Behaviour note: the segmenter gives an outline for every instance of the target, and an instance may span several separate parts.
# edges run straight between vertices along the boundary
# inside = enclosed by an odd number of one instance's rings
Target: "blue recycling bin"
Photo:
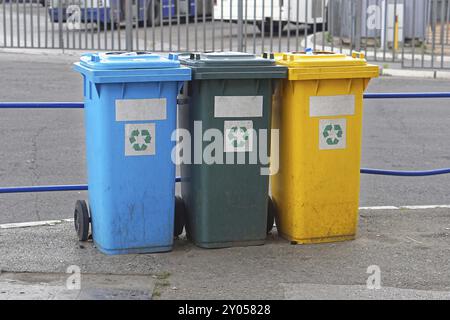
[[[75,223],[80,239],[86,240],[90,220],[93,240],[99,250],[107,254],[145,253],[170,251],[173,243],[175,192],[175,165],[170,157],[175,143],[170,137],[176,128],[176,118],[177,96],[184,82],[191,79],[190,69],[180,66],[177,54],[170,54],[168,58],[148,52],[108,52],[83,55],[79,62],[75,63],[74,70],[82,73],[84,84],[86,148],[88,175],[89,205],[77,203],[75,214]]]

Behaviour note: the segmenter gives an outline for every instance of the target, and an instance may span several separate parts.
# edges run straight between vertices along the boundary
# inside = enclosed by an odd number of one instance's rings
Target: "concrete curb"
[[[0,53],[22,54],[37,55],[60,56],[62,55],[67,56],[80,56],[84,53],[91,52],[98,52],[99,50],[95,51],[85,50],[63,50],[58,48],[50,49],[40,49],[20,48],[0,48]]]
[[[438,79],[450,79],[450,72],[446,71],[434,70],[426,70],[392,69],[387,69],[380,67],[380,75],[385,76],[406,77],[415,78]]]
[[[400,60],[403,55],[400,50],[395,54],[393,56],[392,52],[388,51],[384,53],[381,48],[378,52],[374,53],[376,56],[376,58],[381,60],[384,58],[391,60],[395,57]],[[310,48],[314,47],[314,40],[313,42],[314,35],[312,34],[306,37],[306,47],[305,44],[305,39],[302,40],[301,44],[303,47]],[[326,51],[333,51],[332,48],[328,45],[323,46],[322,44],[316,44],[316,48],[322,48]],[[411,60],[415,57],[420,56],[417,53],[414,57],[411,53],[405,53],[404,56],[406,59]],[[424,61],[432,61],[433,57],[429,54],[424,54]],[[350,55],[352,50],[348,48],[343,48],[342,53]],[[444,56],[443,59],[444,62],[450,62],[450,56]],[[435,56],[437,63],[441,63],[440,56]],[[321,33],[317,33],[315,37],[321,39]],[[419,59],[414,59],[417,60]]]

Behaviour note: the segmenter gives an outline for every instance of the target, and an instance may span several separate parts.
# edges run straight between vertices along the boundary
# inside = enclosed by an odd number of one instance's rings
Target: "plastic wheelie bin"
[[[147,52],[108,52],[83,55],[79,62],[75,63],[74,69],[83,75],[84,85],[86,148],[88,175],[89,211],[85,201],[77,201],[75,212],[75,223],[80,240],[87,240],[90,219],[94,242],[99,250],[107,254],[140,253],[167,251],[172,248],[174,224],[175,186],[175,165],[171,159],[171,153],[175,143],[171,141],[171,136],[176,127],[176,116],[177,96],[184,82],[191,78],[191,70],[180,65],[177,55],[171,55],[167,58]]]
[[[352,57],[328,52],[310,52],[308,53],[290,53],[277,55],[277,64],[289,67],[288,78],[281,83],[274,106],[272,126],[280,131],[278,173],[271,177],[272,198],[278,231],[285,238],[295,243],[315,243],[341,241],[354,239],[357,227],[360,180],[360,168],[362,129],[363,94],[371,78],[378,77],[379,71],[377,66],[367,64],[363,54],[353,53]]]
[[[186,94],[189,104],[180,109],[180,127],[188,129],[192,137],[191,150],[192,164],[182,163],[181,172],[182,177],[181,190],[187,216],[186,223],[187,235],[196,245],[206,248],[213,248],[243,245],[259,245],[264,243],[268,229],[272,228],[274,221],[267,223],[268,191],[269,177],[263,168],[270,166],[259,158],[252,162],[251,157],[257,155],[260,144],[267,143],[266,156],[270,151],[270,139],[261,138],[260,132],[264,130],[270,138],[270,123],[272,96],[278,79],[286,76],[287,68],[275,65],[274,60],[264,59],[251,54],[231,52],[215,53],[196,53],[180,56],[181,63],[191,68],[193,80],[188,85]],[[214,161],[206,159],[210,153]],[[214,132],[221,136],[213,138]]]

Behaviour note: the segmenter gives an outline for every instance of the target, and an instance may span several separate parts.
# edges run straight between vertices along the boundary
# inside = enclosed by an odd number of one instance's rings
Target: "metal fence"
[[[450,68],[450,32],[450,0],[363,0],[359,1],[343,0],[330,0],[328,34],[328,45],[331,50],[337,50],[341,52],[347,52],[346,47],[364,51],[368,60],[390,62],[399,62],[404,68]],[[348,19],[342,17],[352,17]]]
[[[450,68],[450,0],[3,0],[0,4],[0,46],[7,48],[51,48],[85,50],[147,50],[163,52],[176,51],[220,51],[233,50],[260,53],[268,51],[299,51],[307,47],[323,50],[348,53],[352,50],[360,50],[366,53],[368,60],[390,63],[399,63],[406,68]]]

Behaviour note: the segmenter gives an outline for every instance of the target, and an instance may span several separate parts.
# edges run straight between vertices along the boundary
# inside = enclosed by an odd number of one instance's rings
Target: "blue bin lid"
[[[90,53],[82,55],[79,62],[74,63],[74,70],[79,72],[95,83],[112,83],[135,82],[172,81],[187,81],[191,80],[191,71],[188,67],[181,66],[178,58],[178,54],[170,54],[166,57],[153,53],[144,51],[138,52],[131,52],[111,51],[113,52],[94,53]]]
[[[171,55],[167,58],[154,53],[144,51],[134,52],[110,51],[112,52],[96,53],[83,54],[80,59],[80,64],[92,69],[101,70],[133,69],[176,68],[180,66],[180,64],[177,55]]]

